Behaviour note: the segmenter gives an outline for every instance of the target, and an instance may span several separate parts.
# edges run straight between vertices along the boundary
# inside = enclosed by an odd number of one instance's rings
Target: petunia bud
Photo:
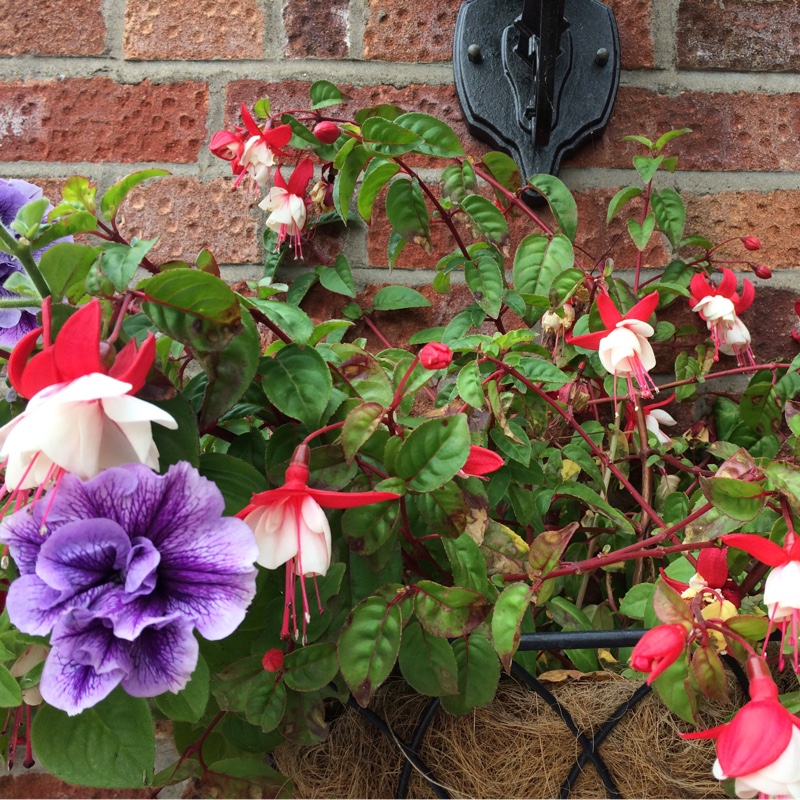
[[[425,345],[420,352],[419,357],[423,367],[430,370],[436,370],[448,367],[452,361],[452,352],[448,346],[442,343],[436,342],[432,342]]]
[[[262,659],[262,665],[265,671],[272,672],[277,672],[282,668],[284,660],[284,652],[277,648],[272,648],[266,652]]]
[[[771,278],[772,274],[771,270],[768,266],[760,264],[752,264],[752,268],[755,275],[759,278],[763,279],[767,279]]]
[[[321,121],[313,128],[313,134],[318,140],[324,144],[332,144],[337,141],[337,140],[341,134],[339,127],[332,121]]]
[[[686,647],[687,630],[681,623],[675,623],[668,625],[662,625],[647,631],[634,648],[630,660],[631,667],[640,672],[650,673],[647,679],[647,684],[651,683],[679,657]]]
[[[760,241],[758,238],[751,236],[746,236],[744,237],[740,237],[743,244],[746,249],[750,251],[756,251],[760,249],[761,245]]]

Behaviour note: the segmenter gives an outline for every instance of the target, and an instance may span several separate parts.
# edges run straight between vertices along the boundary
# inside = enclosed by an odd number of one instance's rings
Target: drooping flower
[[[747,534],[732,534],[721,537],[726,544],[743,550],[773,568],[767,577],[764,589],[764,602],[767,607],[770,625],[765,641],[765,646],[773,625],[782,631],[782,642],[779,665],[782,670],[784,663],[783,651],[786,644],[793,648],[793,664],[795,673],[800,673],[798,649],[798,626],[800,622],[800,539],[793,530],[786,533],[783,548],[771,541],[759,536]]]
[[[659,402],[643,406],[645,426],[647,430],[655,435],[659,443],[663,445],[669,445],[672,441],[670,437],[661,430],[660,425],[673,426],[678,423],[669,413],[663,410],[663,406],[670,404],[675,398],[675,393]],[[630,405],[626,405],[625,431],[633,431],[636,427],[636,420],[635,409]]]
[[[282,487],[253,495],[251,503],[236,515],[247,523],[254,533],[258,547],[257,563],[269,569],[274,569],[286,563],[285,607],[281,636],[287,639],[290,635],[290,617],[295,638],[298,634],[295,594],[296,578],[300,579],[303,615],[303,632],[310,619],[309,605],[305,585],[305,577],[324,576],[330,566],[331,552],[331,533],[329,523],[321,507],[343,509],[399,498],[396,493],[375,491],[346,493],[308,488],[310,448],[302,443],[296,448],[286,472],[285,482]]]
[[[150,334],[139,350],[132,339],[116,355],[110,345],[100,341],[101,313],[99,301],[93,300],[70,317],[52,342],[49,298],[43,302],[43,328],[37,328],[22,338],[14,349],[8,363],[8,379],[19,395],[30,400],[26,409],[0,429],[0,459],[5,460],[5,488],[13,493],[38,486],[40,491],[67,471],[86,479],[109,467],[137,461],[158,469],[158,452],[152,438],[151,421],[173,429],[178,426],[173,417],[155,406],[132,396],[142,388],[155,354],[155,339]],[[30,357],[41,334],[44,349]]]
[[[425,369],[432,370],[436,370],[443,369],[449,366],[452,361],[453,354],[450,348],[445,344],[438,342],[429,342],[420,350],[419,357],[420,362]]]
[[[457,475],[461,477],[478,477],[484,480],[488,480],[483,476],[495,471],[503,466],[505,462],[500,455],[486,448],[476,445],[471,445],[468,457],[466,462]]]
[[[661,625],[647,631],[635,646],[631,655],[630,662],[631,667],[640,672],[649,673],[646,683],[650,684],[673,663],[685,651],[687,644],[687,636],[689,632],[685,626],[679,623],[675,623],[667,625]]]
[[[41,677],[40,690],[45,701],[73,715],[99,702],[119,684],[131,695],[147,697],[184,688],[197,663],[198,646],[194,629],[207,639],[220,639],[235,631],[256,591],[254,561],[258,552],[251,530],[238,519],[222,516],[225,504],[218,488],[184,461],[159,476],[140,463],[107,469],[86,483],[71,475],[65,476],[55,496],[43,531],[44,503],[36,503],[2,520],[0,539],[7,543],[21,575],[9,588],[7,608],[11,621],[26,634],[51,635],[51,648]]]
[[[0,178],[0,222],[7,227],[13,222],[18,212],[26,203],[40,199],[43,195],[42,189],[24,180],[14,179],[4,180]],[[36,317],[38,308],[0,308],[0,348],[12,348],[20,338],[37,327]],[[2,287],[12,275],[22,271],[22,266],[16,258],[4,252],[0,252],[0,299],[17,299],[21,296]],[[34,261],[38,261],[44,250],[33,252]],[[59,242],[72,241],[71,236],[54,241],[49,247]],[[45,216],[52,207],[46,209]]]
[[[305,226],[307,217],[305,194],[308,182],[313,175],[313,165],[309,157],[301,160],[286,184],[279,169],[275,176],[275,185],[271,188],[268,196],[259,203],[259,208],[271,212],[266,221],[266,226],[278,234],[277,247],[288,237],[292,239],[295,257],[301,257],[302,253],[300,236]]]
[[[750,345],[751,337],[747,328],[738,316],[752,304],[756,292],[751,282],[744,280],[741,296],[736,291],[737,286],[736,276],[730,269],[722,268],[723,276],[718,286],[713,286],[703,274],[696,274],[692,279],[690,285],[690,306],[706,323],[715,346],[715,361],[721,351],[728,355],[735,355],[740,366],[755,365],[755,360]]]
[[[727,560],[728,547],[724,546],[720,548],[708,548],[701,550],[697,562],[695,575],[686,583],[668,577],[662,568],[661,573],[662,579],[675,590],[679,592],[684,599],[692,599],[699,593],[707,589],[715,590],[713,594],[709,591],[708,596],[709,601],[714,601],[714,593],[717,593],[726,601],[732,604],[737,610],[741,604],[742,597],[740,588],[730,575]]]
[[[751,700],[727,723],[705,731],[681,734],[684,739],[717,739],[717,758],[713,767],[713,774],[718,780],[735,779],[735,792],[740,798],[769,797],[800,797],[800,721],[778,701],[778,689],[771,677],[765,661],[752,655],[746,664],[750,680],[749,689]]]
[[[275,156],[287,156],[281,149],[287,145],[292,135],[291,127],[287,124],[278,126],[274,128],[270,127],[260,128],[243,103],[241,109],[242,118],[246,129],[250,136],[245,142],[239,157],[239,164],[243,168],[233,185],[238,186],[246,175],[250,176],[252,182],[261,187],[265,186],[269,181],[271,170],[275,163]]]
[[[600,294],[597,299],[598,309],[605,329],[597,332],[571,337],[566,340],[575,346],[598,351],[602,365],[611,375],[625,377],[629,387],[629,394],[634,406],[638,405],[633,381],[635,377],[639,392],[644,398],[650,398],[657,389],[648,372],[656,365],[656,359],[648,339],[655,331],[647,321],[654,312],[659,300],[658,292],[653,292],[634,305],[626,314],[622,315],[608,295]]]
[[[231,169],[233,174],[237,176],[243,173],[245,168],[241,163],[241,158],[244,150],[245,142],[243,133],[246,129],[236,126],[236,130],[233,132],[226,130],[222,130],[215,132],[209,144],[209,149],[215,156],[231,163]]]

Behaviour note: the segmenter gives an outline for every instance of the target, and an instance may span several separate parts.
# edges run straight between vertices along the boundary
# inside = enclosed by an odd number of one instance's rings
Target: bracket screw
[[[601,48],[596,51],[595,61],[596,65],[601,67],[605,66],[608,62],[609,58],[609,51],[605,48]]]
[[[482,60],[482,56],[481,49],[479,45],[474,43],[469,45],[467,52],[468,58],[469,61],[474,64],[480,63]]]

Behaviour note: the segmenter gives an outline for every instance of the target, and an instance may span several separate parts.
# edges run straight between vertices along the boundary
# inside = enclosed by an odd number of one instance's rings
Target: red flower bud
[[[741,237],[741,240],[746,249],[750,251],[756,251],[760,249],[761,245],[760,241],[757,237],[747,236],[745,237]]]
[[[272,648],[265,653],[262,660],[262,665],[265,671],[272,672],[277,672],[282,668],[284,660],[284,652],[277,648]]]
[[[324,144],[332,144],[337,141],[337,140],[341,134],[339,127],[333,121],[321,121],[313,128],[313,134],[318,140]]]
[[[647,684],[651,683],[679,657],[686,647],[687,630],[681,623],[675,623],[668,625],[662,625],[647,631],[640,641],[636,644],[630,659],[630,666],[636,671],[649,673]]]
[[[767,279],[771,278],[772,274],[771,270],[768,266],[760,264],[753,264],[752,267],[754,274],[758,277],[762,279]]]
[[[420,352],[419,357],[424,368],[431,370],[436,370],[448,367],[452,361],[452,352],[448,346],[442,343],[433,342],[425,345]]]

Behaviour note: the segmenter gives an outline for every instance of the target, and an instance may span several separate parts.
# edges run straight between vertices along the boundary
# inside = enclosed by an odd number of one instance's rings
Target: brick
[[[291,58],[346,58],[349,53],[349,27],[348,20],[349,0],[329,0],[323,3],[318,0],[294,0],[284,6],[284,27],[287,39],[285,54]]]
[[[640,146],[619,142],[621,137],[630,134],[643,134],[653,139],[670,129],[690,127],[694,133],[676,139],[669,152],[680,156],[679,168],[712,171],[748,170],[757,171],[798,171],[800,162],[796,133],[800,128],[800,93],[779,94],[719,93],[685,92],[671,96],[640,88],[622,87],[619,91],[611,120],[602,137],[578,151],[563,166],[629,168],[633,155],[643,152]]]
[[[0,139],[2,146],[0,157],[5,161],[119,162],[156,161],[179,163],[194,162],[206,138],[208,91],[206,84],[197,82],[153,84],[146,80],[137,85],[119,84],[108,78],[70,78],[72,79],[0,83]]]
[[[222,3],[212,0],[201,0],[196,3],[187,3],[182,0],[127,0],[123,45],[125,59],[191,59],[260,58],[263,54],[264,15],[257,0],[232,0]]]
[[[369,14],[364,33],[364,57],[368,59],[409,62],[427,62],[448,61],[452,59],[454,30],[458,11],[462,0],[418,0],[414,4],[403,0],[369,0]]]
[[[651,28],[652,0],[606,0],[606,5],[610,6],[614,12],[619,32],[622,67],[626,69],[632,69],[651,68],[654,63],[654,48]]]
[[[204,184],[195,178],[167,177],[152,181],[131,191],[122,206],[120,228],[125,237],[161,238],[148,257],[158,262],[177,259],[194,263],[195,256],[204,248],[208,248],[220,263],[261,263],[256,237],[263,226],[263,211],[249,207],[242,191],[231,193],[231,181],[219,177]]]
[[[800,7],[795,0],[773,0],[758,2],[751,0],[727,0],[711,3],[707,0],[681,0],[678,12],[677,50],[678,66],[682,69],[722,69],[748,72],[761,71],[797,71],[800,67]]]
[[[55,0],[15,0],[15,2],[0,4],[0,54],[7,55],[33,54],[44,55],[99,55],[104,53],[106,28],[102,13],[102,0],[76,0],[66,3]]]

